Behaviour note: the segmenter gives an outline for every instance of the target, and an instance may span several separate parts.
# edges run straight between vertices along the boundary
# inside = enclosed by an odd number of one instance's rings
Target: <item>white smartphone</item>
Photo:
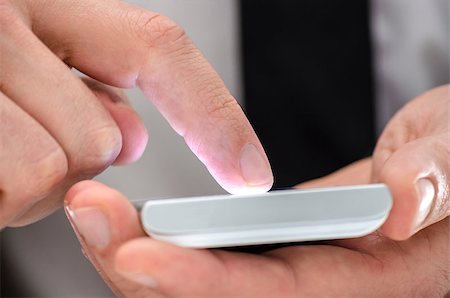
[[[368,185],[297,190],[284,190],[252,195],[227,195],[157,200],[150,200],[145,203],[141,211],[141,220],[146,233],[156,239],[172,243],[183,247],[202,248],[229,247],[320,240],[351,238],[367,235],[379,228],[387,218],[392,205],[390,190],[383,184]]]

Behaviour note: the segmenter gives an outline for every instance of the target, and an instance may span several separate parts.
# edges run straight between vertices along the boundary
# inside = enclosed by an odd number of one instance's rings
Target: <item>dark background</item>
[[[354,0],[346,1],[320,0],[301,1],[279,0],[242,0],[241,4],[242,18],[242,36],[246,111],[268,154],[275,176],[275,188],[290,187],[300,182],[325,175],[353,161],[370,155],[373,149],[375,140],[373,90],[372,85],[372,72],[369,27],[369,1]]]

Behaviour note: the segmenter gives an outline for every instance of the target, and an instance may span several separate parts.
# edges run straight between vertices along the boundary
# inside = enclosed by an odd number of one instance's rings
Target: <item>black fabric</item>
[[[262,141],[273,167],[276,188],[289,187],[299,182],[324,175],[355,160],[370,155],[374,145],[374,127],[371,56],[370,49],[368,1],[358,0],[339,1],[325,0],[294,1],[289,0],[241,0],[242,35],[246,112]]]

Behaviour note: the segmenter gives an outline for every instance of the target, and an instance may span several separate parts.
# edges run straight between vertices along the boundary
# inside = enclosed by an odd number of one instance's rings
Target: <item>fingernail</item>
[[[271,182],[273,178],[271,170],[268,164],[254,144],[248,144],[243,147],[241,154],[240,164],[242,176],[249,186],[258,186],[267,184]]]
[[[124,272],[120,271],[119,273],[125,278],[129,280],[147,287],[152,288],[156,288],[157,284],[154,278],[149,275],[145,273],[139,272]]]
[[[429,215],[435,194],[434,184],[429,179],[425,178],[420,178],[416,183],[416,189],[420,201],[419,205],[419,209],[416,217],[415,226],[416,230],[422,227],[423,224],[428,215]]]
[[[107,246],[111,240],[111,236],[108,219],[105,213],[98,208],[92,207],[71,210],[73,209],[67,208],[68,213],[71,218],[72,223],[75,227],[77,231],[87,244],[101,249]]]

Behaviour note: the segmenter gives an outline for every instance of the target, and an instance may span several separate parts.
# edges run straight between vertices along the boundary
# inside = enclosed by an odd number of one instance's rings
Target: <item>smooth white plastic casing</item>
[[[141,211],[141,218],[145,231],[153,238],[185,247],[202,248],[225,247],[293,242],[319,240],[351,238],[367,235],[374,231],[384,223],[392,206],[392,199],[388,188],[382,184],[311,189],[307,190],[285,190],[256,195],[228,195],[158,200],[147,201]]]

